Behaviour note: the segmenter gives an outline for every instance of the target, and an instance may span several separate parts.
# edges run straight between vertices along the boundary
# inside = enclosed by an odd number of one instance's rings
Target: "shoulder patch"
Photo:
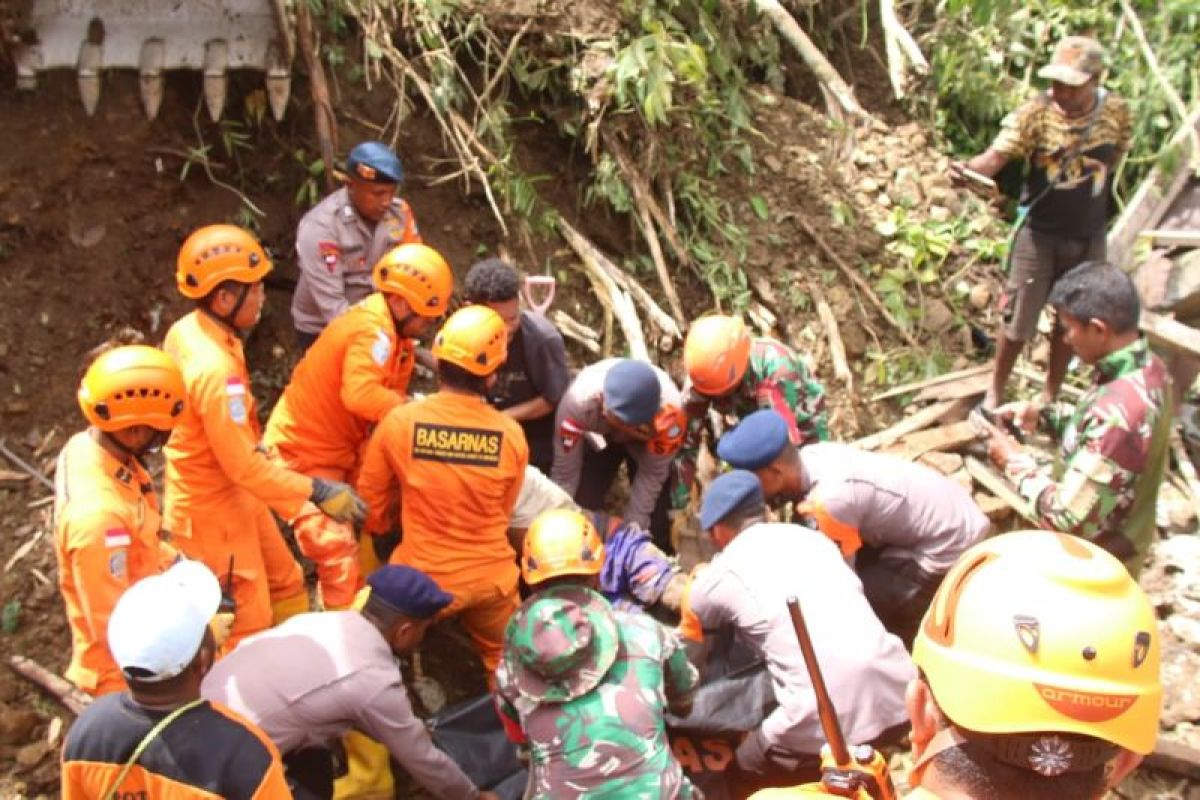
[[[131,534],[126,528],[112,528],[105,531],[104,539],[106,548],[113,548],[126,547],[131,544]]]
[[[115,578],[122,579],[126,578],[127,574],[127,552],[124,548],[115,552],[109,557],[108,564],[109,573]]]
[[[246,397],[247,391],[244,383],[239,377],[231,377],[226,380],[226,391],[229,413],[234,422],[238,424],[245,424],[248,419]]]
[[[336,242],[326,240],[318,242],[318,247],[321,258],[327,269],[331,273],[336,269],[340,256],[340,248]]]
[[[372,346],[371,351],[372,360],[379,366],[384,366],[388,360],[392,352],[392,341],[385,330],[380,329]]]
[[[559,434],[561,443],[565,451],[571,451],[578,443],[583,435],[586,431],[578,422],[570,418],[565,418],[560,425]]]

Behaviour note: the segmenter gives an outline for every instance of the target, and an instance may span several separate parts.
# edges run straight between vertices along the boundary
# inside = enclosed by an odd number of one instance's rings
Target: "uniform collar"
[[[1112,352],[1098,360],[1095,365],[1098,383],[1103,384],[1124,376],[1143,368],[1149,363],[1150,354],[1147,342],[1144,337],[1140,337],[1125,347]]]
[[[194,313],[196,314],[199,328],[211,339],[221,345],[229,352],[240,356],[242,349],[241,339],[231,330],[202,309],[197,309]]]
[[[111,476],[118,482],[127,487],[140,489],[143,485],[149,483],[149,478],[136,458],[132,459],[133,464],[128,464],[115,456],[110,452],[88,432],[88,440],[94,451],[104,474]]]

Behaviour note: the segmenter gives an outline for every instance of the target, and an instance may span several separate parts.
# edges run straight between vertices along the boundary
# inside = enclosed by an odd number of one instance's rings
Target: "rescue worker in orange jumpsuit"
[[[60,588],[65,601],[72,640],[71,659],[65,674],[79,688],[93,697],[126,689],[126,684],[108,646],[107,623],[119,596],[134,582],[161,571],[178,557],[176,551],[164,542],[159,501],[142,457],[160,448],[184,411],[186,396],[182,376],[173,359],[161,350],[133,344],[112,349],[99,356],[87,369],[76,397],[89,427],[71,437],[59,454],[55,477],[55,544]]]
[[[455,598],[442,616],[460,614],[490,679],[502,655],[505,625],[518,604],[518,566],[506,532],[528,461],[528,446],[519,422],[486,404],[486,394],[507,354],[507,335],[503,319],[489,307],[470,304],[449,317],[437,335],[431,352],[436,360],[440,389],[429,397],[397,407],[387,414],[372,436],[364,458],[358,485],[371,510],[364,531],[381,536],[397,524],[393,501],[398,494],[402,540],[391,556],[391,563],[406,564],[425,572]]]
[[[166,447],[166,525],[176,546],[187,556],[203,561],[221,580],[238,607],[228,648],[240,639],[309,608],[301,569],[289,551],[271,512],[290,522],[314,505],[336,520],[346,522],[364,515],[362,503],[348,484],[305,476],[273,462],[258,445],[259,425],[240,336],[256,325],[264,302],[263,278],[273,267],[259,243],[245,230],[229,225],[211,225],[195,231],[182,245],[177,263],[177,285],[182,295],[196,301],[197,309],[176,322],[167,333],[164,348],[180,366],[187,392],[187,405]]]
[[[356,476],[362,451],[371,429],[389,411],[406,400],[418,338],[445,312],[453,287],[453,273],[438,252],[423,244],[401,244],[387,253],[374,267],[373,281],[377,291],[345,311],[323,330],[295,369],[266,426],[263,444],[289,468],[315,478],[352,482]],[[313,507],[296,518],[292,526],[302,554],[316,563],[321,596],[326,609],[349,608],[363,582],[359,566],[359,550],[352,526],[333,521]]]

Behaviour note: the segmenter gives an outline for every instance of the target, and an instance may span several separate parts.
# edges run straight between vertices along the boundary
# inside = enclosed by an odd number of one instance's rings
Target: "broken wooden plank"
[[[14,655],[9,658],[9,665],[12,670],[54,696],[64,706],[74,714],[80,715],[94,700],[64,678],[52,672],[31,659],[18,655]]]
[[[1153,752],[1145,757],[1142,766],[1173,773],[1194,781],[1200,780],[1200,750],[1188,746],[1182,743],[1164,738],[1159,738]]]
[[[1144,230],[1138,233],[1138,238],[1149,238],[1155,246],[1174,247],[1200,247],[1200,230]]]
[[[908,434],[925,429],[942,421],[943,417],[955,406],[955,401],[945,401],[930,405],[904,418],[899,422],[890,427],[854,441],[853,444],[861,449],[872,450],[888,446]]]
[[[1014,374],[1026,379],[1040,386],[1045,386],[1046,381],[1045,372],[1019,363],[1014,369]],[[1085,394],[1084,390],[1065,382],[1060,389],[1060,393],[1076,399],[1080,398]]]
[[[1012,516],[1013,510],[1009,503],[988,492],[979,491],[973,494],[974,501],[989,520],[994,523],[1000,523]]]
[[[917,461],[945,475],[950,475],[963,468],[963,458],[960,454],[937,451],[931,451],[921,455]]]
[[[933,386],[922,389],[914,398],[914,402],[941,400],[955,400],[961,398],[973,398],[985,394],[990,387],[992,380],[991,372],[987,372],[958,379],[954,381]]]
[[[990,363],[948,373],[924,380],[895,387],[870,397],[871,403],[909,393],[917,392],[923,389],[974,375],[989,373],[993,370],[994,364]]]
[[[883,451],[912,461],[929,451],[938,451],[955,450],[979,438],[979,433],[968,419],[959,422],[928,429],[907,435],[888,448]]]
[[[1005,502],[1015,511],[1027,520],[1034,524],[1038,522],[1037,516],[1028,502],[1021,496],[1007,479],[995,468],[971,456],[967,456],[964,460],[965,468],[974,480],[998,498]]]
[[[1140,328],[1148,337],[1152,346],[1192,355],[1200,356],[1200,331],[1183,324],[1168,316],[1143,310],[1140,322]]]

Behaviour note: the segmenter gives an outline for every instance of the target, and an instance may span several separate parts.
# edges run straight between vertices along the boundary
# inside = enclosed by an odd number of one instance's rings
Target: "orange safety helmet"
[[[751,337],[741,318],[725,315],[709,315],[694,321],[687,335],[684,350],[684,364],[692,385],[699,393],[709,396],[721,396],[735,387],[745,374],[749,359]]]
[[[651,452],[659,456],[673,455],[681,447],[685,440],[687,432],[687,417],[682,408],[669,404],[660,408],[652,422],[653,432],[646,445]]]
[[[185,407],[185,387],[180,370],[170,355],[159,349],[142,345],[129,345],[115,348],[99,355],[86,371],[77,394],[78,403],[87,421],[100,430],[112,432],[138,425],[146,425],[161,431],[172,430]]]
[[[524,538],[521,561],[522,576],[527,584],[534,585],[555,577],[570,575],[597,575],[603,567],[605,552],[604,544],[592,522],[580,511],[565,509],[554,509],[538,515],[531,524]]]
[[[248,231],[234,225],[216,224],[203,227],[193,232],[182,245],[178,255],[176,280],[179,291],[191,300],[204,298],[223,281],[230,280],[245,284],[259,283],[272,270],[272,264],[261,245]]]
[[[1144,755],[1155,748],[1161,704],[1160,639],[1155,609],[1121,562],[1093,543],[1068,534],[1045,531],[1019,531],[984,540],[964,553],[941,582],[914,641],[912,660],[922,670],[936,702],[951,722],[963,729],[984,734],[1079,734],[1097,738]]]
[[[432,354],[435,359],[453,364],[477,376],[488,376],[503,364],[507,356],[507,337],[505,325],[499,314],[489,307],[481,305],[468,305],[458,310],[445,321],[434,340]]]
[[[440,254],[429,246],[418,243],[405,243],[397,246],[384,255],[373,267],[373,282],[378,291],[403,297],[415,315],[430,318],[440,317],[446,311],[454,284],[451,268]]]

